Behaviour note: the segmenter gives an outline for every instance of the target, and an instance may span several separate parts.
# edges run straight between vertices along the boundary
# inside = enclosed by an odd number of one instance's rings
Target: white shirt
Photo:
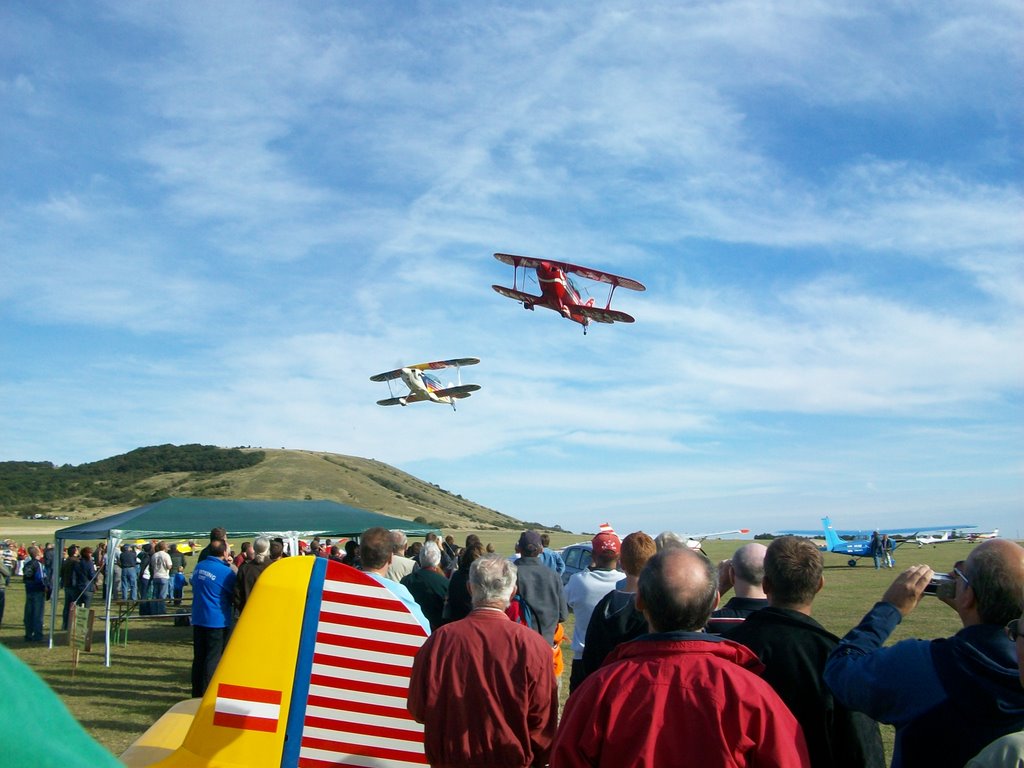
[[[615,589],[616,584],[622,577],[622,572],[615,570],[589,570],[574,574],[566,585],[565,592],[566,602],[575,614],[575,623],[572,640],[572,649],[576,660],[582,660],[586,633],[594,608],[601,598]]]

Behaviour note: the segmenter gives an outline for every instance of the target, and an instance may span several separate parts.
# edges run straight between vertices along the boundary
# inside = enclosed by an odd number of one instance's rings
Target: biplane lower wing
[[[576,274],[588,279],[613,285],[637,291],[646,291],[645,286],[638,281],[603,271],[570,263],[546,259],[542,259],[495,252],[494,257],[501,262],[516,267],[535,268],[543,262],[561,269],[565,272]]]
[[[498,293],[506,297],[530,306],[543,301],[543,297],[531,294],[503,286],[495,285],[491,287]]]
[[[402,405],[417,402],[428,399],[428,398],[417,393],[410,393],[409,395],[402,397],[394,397],[376,401],[378,405],[385,406]]]
[[[433,394],[440,398],[447,397],[462,399],[470,396],[471,393],[480,389],[480,385],[472,384],[466,384],[433,391]]]
[[[634,323],[635,319],[631,316],[621,311],[591,306],[579,306],[573,308],[573,311],[593,321],[610,324],[616,322]]]
[[[455,386],[444,389],[433,390],[431,394],[440,399],[446,398],[461,399],[469,397],[472,392],[478,391],[481,387],[475,384],[469,384]],[[377,401],[378,405],[384,406],[403,405],[430,400],[428,395],[415,391],[401,397],[394,397]]]

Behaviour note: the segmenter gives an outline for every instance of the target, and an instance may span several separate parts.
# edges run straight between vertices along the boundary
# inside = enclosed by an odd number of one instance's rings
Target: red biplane
[[[377,401],[378,405],[386,406],[397,405],[405,406],[410,403],[428,400],[437,403],[450,404],[455,411],[455,400],[469,397],[471,393],[480,389],[479,385],[473,384],[461,385],[461,366],[477,364],[481,361],[477,358],[461,358],[407,366],[370,377],[371,381],[379,382],[387,381],[392,397]],[[459,383],[444,387],[440,380],[424,371],[441,369],[454,366],[459,372]],[[391,381],[400,377],[409,388],[409,394],[396,397],[391,389]]]
[[[635,318],[623,312],[611,309],[611,298],[618,286],[637,291],[645,291],[645,286],[637,281],[605,272],[568,263],[501,253],[494,253],[496,259],[514,267],[512,288],[496,285],[491,286],[498,293],[523,304],[525,309],[531,310],[538,306],[548,308],[581,325],[585,334],[590,321],[605,323],[624,322],[633,323]],[[569,276],[570,273],[592,280],[609,284],[611,287],[605,308],[597,307],[593,297],[584,300]],[[525,288],[527,270],[531,269],[535,271],[541,294],[537,296],[520,289],[518,279],[519,267],[523,267],[522,287]]]

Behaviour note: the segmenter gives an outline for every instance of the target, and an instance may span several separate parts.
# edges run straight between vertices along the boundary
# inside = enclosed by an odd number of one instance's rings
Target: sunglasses
[[[1007,636],[1012,642],[1016,642],[1020,636],[1019,625],[1020,619],[1014,619],[1007,624],[1004,629]]]

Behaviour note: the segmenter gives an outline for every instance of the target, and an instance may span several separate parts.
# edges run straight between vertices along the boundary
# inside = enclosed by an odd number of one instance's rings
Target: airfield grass
[[[135,619],[130,627],[128,646],[113,645],[111,668],[103,667],[103,629],[98,621],[92,652],[81,655],[77,670],[73,672],[66,633],[56,633],[54,649],[23,642],[24,591],[16,577],[7,590],[7,602],[0,640],[47,681],[87,730],[114,754],[120,754],[172,705],[190,696],[191,628],[174,626],[169,620]],[[855,568],[847,567],[845,557],[826,553],[825,588],[814,603],[814,617],[839,637],[855,625],[902,569],[916,563],[926,563],[945,573],[956,560],[965,558],[973,546],[963,541],[954,543],[922,548],[907,546],[896,550],[897,564],[893,570],[875,570],[868,558]],[[925,597],[914,613],[899,626],[889,642],[911,637],[928,638],[951,635],[961,627],[956,613],[932,597]],[[512,554],[517,532],[477,531],[485,543],[492,542],[500,554]],[[728,558],[739,543],[735,541],[706,541],[703,547],[712,561]],[[573,622],[570,615],[563,647],[565,666],[561,689],[562,705],[567,697],[571,655],[570,644]],[[587,535],[559,534],[551,536],[555,547],[589,539]],[[888,758],[891,754],[893,731],[889,726],[881,727]],[[460,541],[468,531],[454,533]],[[49,628],[49,603],[45,625]]]

